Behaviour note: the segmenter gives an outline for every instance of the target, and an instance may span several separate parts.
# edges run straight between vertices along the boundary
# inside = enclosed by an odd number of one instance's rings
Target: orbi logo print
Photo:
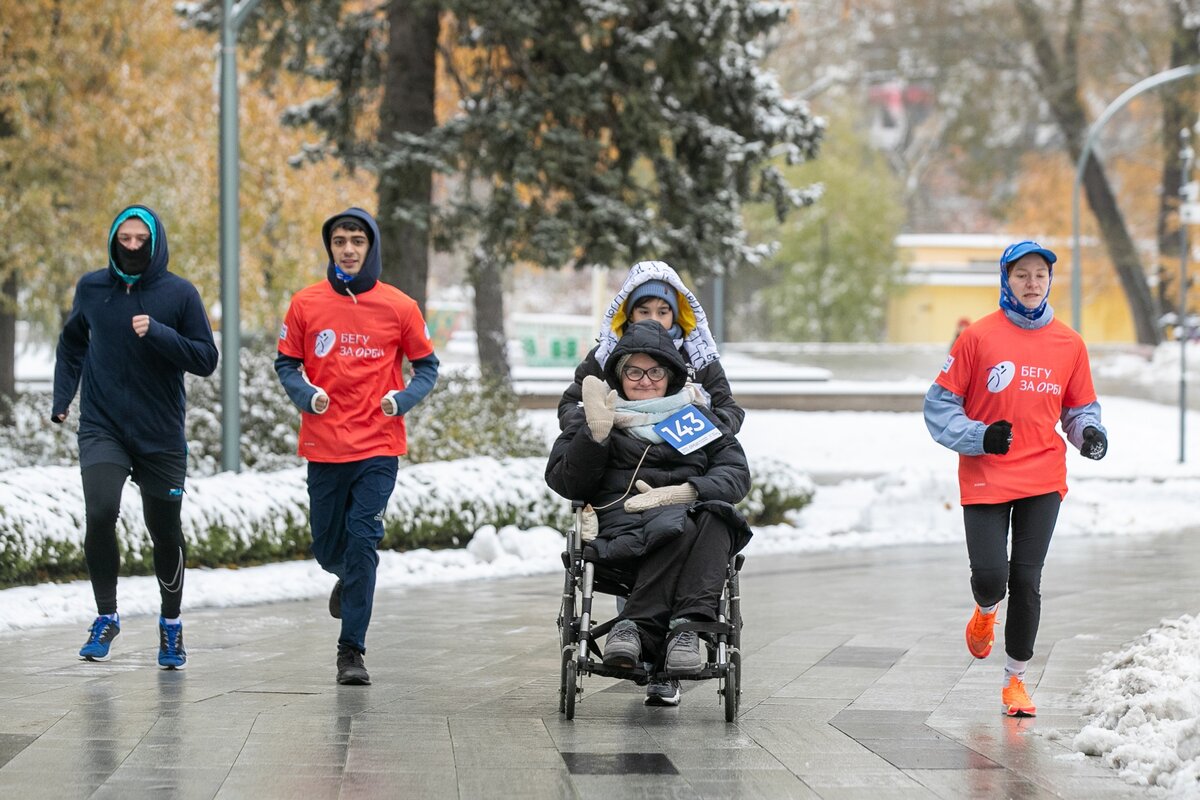
[[[1010,361],[1003,361],[989,368],[987,380],[987,387],[990,392],[995,393],[1001,392],[1008,387],[1015,375],[1015,365]]]
[[[317,336],[315,341],[314,350],[316,356],[322,358],[328,355],[334,345],[336,338],[335,332],[331,329],[323,329]]]

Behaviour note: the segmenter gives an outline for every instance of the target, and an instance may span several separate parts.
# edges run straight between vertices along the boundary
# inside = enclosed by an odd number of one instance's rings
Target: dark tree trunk
[[[502,267],[497,261],[484,257],[476,257],[469,272],[474,292],[474,311],[478,353],[481,376],[485,384],[500,384],[506,387],[511,385],[511,370],[508,362],[507,341],[504,330],[504,313]]]
[[[1015,5],[1026,35],[1038,61],[1037,77],[1042,95],[1066,141],[1067,152],[1073,165],[1078,162],[1089,126],[1079,94],[1077,48],[1082,16],[1082,0],[1074,0],[1069,13],[1061,61],[1049,38],[1041,10],[1033,0],[1016,0]],[[1161,341],[1156,306],[1133,241],[1102,166],[1093,153],[1085,166],[1083,187],[1089,204],[1096,218],[1110,259],[1114,265],[1127,299],[1139,343],[1153,345]]]
[[[424,134],[435,126],[436,49],[439,29],[438,9],[436,3],[395,0],[388,8],[389,37],[383,99],[380,114],[379,143],[385,153],[398,133]],[[378,216],[384,256],[382,278],[415,299],[424,313],[427,295],[429,235],[428,212],[414,213],[413,209],[426,209],[431,202],[432,178],[430,170],[422,167],[392,167],[381,170],[378,182]],[[397,218],[397,210],[408,210],[404,218]]]
[[[1178,263],[1182,244],[1178,214],[1182,176],[1180,132],[1196,123],[1197,94],[1191,81],[1171,83],[1163,88],[1163,129],[1162,134],[1163,152],[1161,192],[1156,233],[1159,253],[1159,267],[1158,302],[1160,308],[1165,309],[1177,305],[1178,289],[1177,285]],[[1168,4],[1171,28],[1173,34],[1170,53],[1170,69],[1200,62],[1200,42],[1195,31],[1184,27],[1183,12],[1178,3],[1172,2]],[[1174,286],[1174,296],[1168,291]]]
[[[4,279],[0,289],[0,424],[9,425],[13,423],[11,411],[12,403],[16,398],[15,371],[17,303],[17,279],[15,270]]]

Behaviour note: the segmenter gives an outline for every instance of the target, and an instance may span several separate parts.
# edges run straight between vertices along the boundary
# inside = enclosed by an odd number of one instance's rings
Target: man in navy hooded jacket
[[[165,669],[182,669],[187,665],[180,616],[186,552],[180,517],[187,459],[184,371],[206,377],[216,369],[218,356],[209,321],[197,290],[190,282],[168,271],[169,258],[166,231],[157,214],[146,206],[132,205],[116,216],[108,236],[108,267],[84,275],[77,284],[72,308],[57,346],[51,421],[63,423],[82,380],[78,439],[86,515],[85,554],[98,612],[79,656],[90,661],[108,661],[111,643],[120,631],[116,592],[120,558],[115,531],[125,479],[131,476],[141,489],[145,522],[154,544],[154,563],[161,596],[159,666]]]

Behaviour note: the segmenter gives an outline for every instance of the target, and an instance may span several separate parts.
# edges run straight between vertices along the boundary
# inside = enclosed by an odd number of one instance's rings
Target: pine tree
[[[332,91],[295,109],[287,121],[318,126],[324,140],[308,152],[309,157],[335,156],[352,168],[368,168],[379,176],[381,214],[429,232],[436,247],[466,251],[474,286],[480,362],[486,377],[507,380],[501,280],[504,268],[520,259],[549,267],[627,264],[639,258],[665,259],[699,279],[763,259],[768,248],[750,244],[741,223],[741,204],[747,200],[770,200],[779,215],[816,198],[815,191],[790,188],[770,155],[794,163],[815,155],[823,123],[783,97],[774,79],[760,68],[763,36],[786,17],[785,5],[754,0],[450,0],[401,3],[271,0],[260,5],[246,38],[259,47],[261,69],[293,69],[330,82]],[[395,43],[398,6],[427,23],[435,15],[441,26],[424,26],[423,43],[438,35],[447,52],[442,64],[459,100],[457,110],[433,128],[411,123],[414,107],[395,108],[399,48]],[[420,179],[425,169],[444,174],[453,190],[448,201],[434,206]],[[212,24],[216,0],[205,0],[184,10],[198,24]]]

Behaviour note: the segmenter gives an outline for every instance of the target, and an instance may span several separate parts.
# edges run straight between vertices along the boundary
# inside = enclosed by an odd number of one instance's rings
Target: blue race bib
[[[721,432],[702,412],[693,405],[689,404],[678,412],[654,426],[654,430],[669,444],[682,454],[688,454],[721,437]]]

